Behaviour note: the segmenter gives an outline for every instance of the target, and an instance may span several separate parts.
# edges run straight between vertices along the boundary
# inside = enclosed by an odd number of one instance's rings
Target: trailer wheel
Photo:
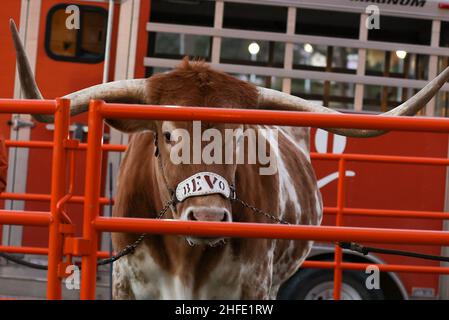
[[[301,269],[280,288],[278,299],[306,300],[333,300],[333,270],[311,269]],[[359,271],[348,270],[343,272],[343,276],[341,298],[343,300],[380,300],[384,299],[384,295],[381,289],[374,289],[370,290],[366,288],[365,283],[367,274]]]

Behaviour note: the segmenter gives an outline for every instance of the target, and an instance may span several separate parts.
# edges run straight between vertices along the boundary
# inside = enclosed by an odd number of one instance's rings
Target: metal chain
[[[114,262],[118,260],[122,257],[131,253],[133,253],[138,246],[145,238],[147,234],[145,233],[141,233],[137,240],[127,246],[116,254],[109,258],[99,260],[96,265],[99,266],[109,264]],[[48,266],[29,262],[25,260],[6,253],[0,252],[0,257],[13,262],[17,264],[26,266],[31,268],[43,270],[48,270]],[[166,204],[161,210],[156,218],[157,219],[161,219],[166,213],[170,207],[172,205],[176,202],[172,199],[166,203]]]
[[[115,262],[122,257],[129,254],[132,254],[139,245],[145,238],[147,234],[146,233],[142,233],[137,240],[130,244],[120,251],[115,255],[110,258],[104,259],[98,261],[97,265],[103,265]],[[268,218],[281,224],[290,224],[289,222],[278,218],[271,214],[256,207],[251,205],[244,201],[235,197],[230,199],[239,203],[243,206],[259,214],[261,214]],[[166,213],[170,206],[174,204],[174,200],[173,199],[167,202],[167,203],[156,218],[157,219],[161,219]]]
[[[370,252],[412,257],[416,258],[436,261],[440,261],[449,262],[449,257],[432,255],[424,254],[420,253],[388,249],[372,247],[366,247],[357,243],[353,242],[335,242],[335,244],[339,246],[343,249],[346,249],[351,251],[360,253],[367,256]],[[244,201],[235,197],[231,199],[238,202],[243,206],[272,220],[282,224],[286,224],[290,225],[290,222],[278,218],[271,214],[253,206],[249,204]]]
[[[109,258],[100,260],[97,262],[97,266],[104,265],[112,263],[116,261],[122,257],[131,253],[134,253],[135,250],[139,245],[145,238],[147,235],[146,233],[142,233],[138,238],[138,239],[121,250],[116,254]],[[172,199],[171,198],[161,210],[156,218],[157,219],[161,219],[166,213],[170,207],[170,206],[174,204],[174,200]]]
[[[428,255],[411,252],[384,249],[380,248],[365,247],[356,243],[336,242],[340,247],[361,253],[365,255],[371,252],[377,252],[396,255],[409,256],[417,258],[442,261],[448,261],[449,257],[435,256]],[[109,258],[100,260],[97,262],[97,266],[109,264],[114,262],[124,256],[134,252],[135,250],[148,234],[142,233],[137,239],[137,240],[130,244],[113,256]],[[281,219],[242,200],[234,196],[229,199],[238,203],[254,212],[262,215],[271,220],[275,221],[280,224],[291,225],[288,221]],[[1,252],[1,256],[16,263],[35,268],[47,270],[47,266],[41,265],[32,265],[20,259],[17,259]],[[156,218],[157,219],[161,219],[175,202],[174,198],[171,198],[161,210]]]
[[[269,219],[270,219],[277,222],[277,223],[289,225],[291,224],[287,221],[279,218],[271,214],[252,205],[251,205],[244,201],[236,197],[231,200],[238,202],[243,206],[259,214],[263,215]]]

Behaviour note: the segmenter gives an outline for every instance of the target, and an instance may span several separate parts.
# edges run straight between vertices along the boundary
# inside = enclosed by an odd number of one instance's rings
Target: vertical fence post
[[[83,238],[88,241],[89,250],[88,254],[82,257],[82,268],[81,291],[80,295],[81,299],[95,299],[97,263],[97,255],[98,239],[97,232],[94,227],[92,222],[98,217],[100,208],[99,201],[100,195],[101,177],[103,121],[100,110],[104,102],[95,100],[90,102],[88,118],[88,128],[89,126],[86,162],[85,197],[84,204],[83,231]]]
[[[346,160],[342,157],[340,157],[338,165],[338,178],[337,201],[336,226],[343,226],[343,211],[345,204],[345,172]],[[342,275],[342,270],[341,266],[342,260],[342,250],[340,246],[336,245],[335,248],[335,254],[334,285],[334,289],[333,296],[334,300],[341,300]]]
[[[70,100],[64,99],[56,99],[55,126],[53,141],[52,167],[51,180],[51,197],[50,208],[52,219],[49,229],[49,244],[47,281],[47,299],[61,299],[61,281],[58,270],[59,265],[62,260],[62,236],[59,229],[60,223],[60,213],[57,207],[57,203],[65,195],[65,185],[67,153],[64,146],[64,142],[69,136]]]

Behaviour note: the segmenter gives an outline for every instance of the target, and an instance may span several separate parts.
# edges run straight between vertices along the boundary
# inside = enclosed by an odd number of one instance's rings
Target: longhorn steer
[[[176,142],[173,137],[175,130],[181,128],[192,134],[192,122],[181,122],[115,119],[106,119],[109,125],[121,131],[135,133],[128,147],[120,169],[116,199],[113,216],[120,217],[154,218],[172,196],[178,184],[186,179],[216,179],[224,185],[223,190],[212,189],[211,193],[192,194],[189,188],[186,199],[171,206],[165,218],[206,221],[270,222],[266,218],[230,201],[228,186],[234,184],[238,197],[253,205],[293,224],[318,225],[322,218],[322,202],[309,156],[309,128],[278,128],[278,149],[270,138],[265,138],[276,156],[278,170],[273,175],[259,175],[260,163],[252,164],[173,164],[170,153]],[[253,239],[219,239],[163,235],[151,235],[146,238],[132,255],[125,256],[114,264],[114,299],[214,299],[264,299],[275,298],[280,285],[296,271],[307,256],[312,246],[312,241],[300,241]],[[337,113],[333,110],[281,92],[255,86],[213,69],[204,63],[184,60],[179,67],[168,73],[155,75],[147,79],[117,81],[95,86],[69,94],[65,98],[71,99],[71,115],[86,112],[90,99],[102,99],[109,102],[190,106],[266,109]],[[423,107],[449,78],[448,68],[412,98],[384,115],[412,116]],[[42,99],[27,60],[14,23],[11,23],[21,83],[26,98]],[[369,137],[385,133],[378,130],[326,129],[341,135],[357,137]],[[116,252],[136,240],[137,234],[115,233],[112,238]],[[212,128],[223,135],[227,129],[260,129],[260,126],[203,123],[203,129]],[[53,117],[45,115],[33,115],[37,121],[52,122]],[[203,182],[197,186],[206,186]]]

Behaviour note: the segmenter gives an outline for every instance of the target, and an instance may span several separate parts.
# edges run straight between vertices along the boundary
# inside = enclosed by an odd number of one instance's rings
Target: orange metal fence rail
[[[47,296],[51,299],[56,299],[61,297],[61,293],[60,282],[58,278],[58,266],[61,259],[62,245],[62,239],[59,231],[60,223],[60,212],[56,205],[65,192],[65,175],[67,152],[64,144],[68,137],[69,112],[70,104],[69,100],[58,99],[54,101],[44,100],[38,101],[16,100],[0,100],[0,113],[25,113],[54,114],[55,118],[55,129],[53,142],[52,165],[51,190],[50,199],[50,212],[30,212],[20,213],[4,210],[0,213],[0,224],[23,224],[48,225],[49,229],[48,270]]]
[[[277,125],[331,127],[440,132],[449,132],[449,118],[402,118],[381,116],[319,114],[279,111],[168,107],[162,106],[141,106],[105,103],[100,101],[91,101],[88,124],[89,128],[88,143],[73,145],[68,137],[69,114],[67,100],[50,101],[0,100],[0,113],[56,113],[54,142],[33,142],[11,141],[6,144],[13,147],[53,148],[52,186],[50,195],[34,194],[1,194],[0,198],[42,201],[51,201],[51,212],[24,212],[0,211],[0,223],[49,226],[49,248],[12,247],[0,246],[0,251],[45,254],[49,255],[47,295],[49,299],[61,299],[61,281],[65,275],[63,270],[74,254],[82,257],[81,299],[95,299],[97,257],[105,257],[107,253],[98,252],[98,232],[137,232],[218,236],[257,238],[278,238],[328,241],[364,241],[384,243],[400,243],[430,245],[449,245],[449,232],[440,231],[342,227],[342,216],[353,215],[433,219],[447,219],[447,213],[437,212],[397,210],[380,210],[345,207],[345,166],[348,161],[359,161],[449,166],[449,159],[436,158],[343,154],[339,155],[321,154],[312,154],[312,159],[324,159],[337,160],[341,179],[338,180],[337,207],[325,207],[325,214],[336,214],[336,226],[315,226],[233,223],[191,222],[128,218],[106,218],[98,216],[100,205],[108,203],[108,199],[100,197],[102,151],[124,151],[124,146],[102,145],[103,118],[132,118],[166,120],[201,120],[215,122],[268,124]],[[68,153],[71,149],[87,149],[85,191],[85,196],[72,196],[67,189],[66,173]],[[84,202],[83,236],[79,238],[70,238],[72,246],[78,248],[67,253],[63,240],[69,225],[64,219],[63,205],[65,201]],[[306,261],[303,267],[334,268],[334,299],[340,299],[342,269],[363,270],[367,264],[342,262],[342,250],[336,246],[335,260],[331,262],[317,261]],[[449,274],[449,268],[405,265],[379,265],[380,271],[390,271]]]
[[[150,219],[114,218],[103,218],[98,215],[99,198],[100,194],[98,173],[101,163],[101,138],[103,127],[103,118],[131,118],[165,120],[201,120],[215,122],[264,124],[273,125],[331,127],[408,130],[420,131],[449,132],[449,119],[423,118],[376,117],[363,115],[344,115],[318,114],[278,111],[221,109],[169,107],[161,106],[134,106],[118,104],[106,104],[100,101],[93,101],[90,106],[89,117],[89,129],[90,135],[88,139],[85,206],[84,216],[85,220],[84,239],[90,242],[89,254],[83,257],[83,265],[81,287],[81,299],[91,299],[95,298],[95,285],[96,269],[95,265],[97,240],[97,231],[113,231],[182,234],[209,236],[217,236],[296,239],[330,241],[366,241],[390,243],[449,244],[449,232],[341,227],[343,214],[345,213],[345,179],[339,179],[338,186],[337,207],[331,210],[337,215],[336,227],[293,226],[262,224],[233,223],[233,225],[218,223],[171,221],[155,221]],[[349,266],[342,263],[342,250],[337,246],[335,260],[332,266],[334,270],[334,299],[340,299],[342,269]],[[349,158],[339,157],[339,176],[344,177],[345,165]],[[397,162],[398,158],[390,157],[376,158],[372,157],[371,161]],[[424,159],[424,163],[446,165],[447,161]],[[403,162],[421,162],[414,158],[408,158]],[[363,157],[353,156],[353,160],[362,160]],[[389,212],[401,215],[408,212]],[[402,268],[409,271],[414,268]],[[371,211],[373,215],[379,212]]]

